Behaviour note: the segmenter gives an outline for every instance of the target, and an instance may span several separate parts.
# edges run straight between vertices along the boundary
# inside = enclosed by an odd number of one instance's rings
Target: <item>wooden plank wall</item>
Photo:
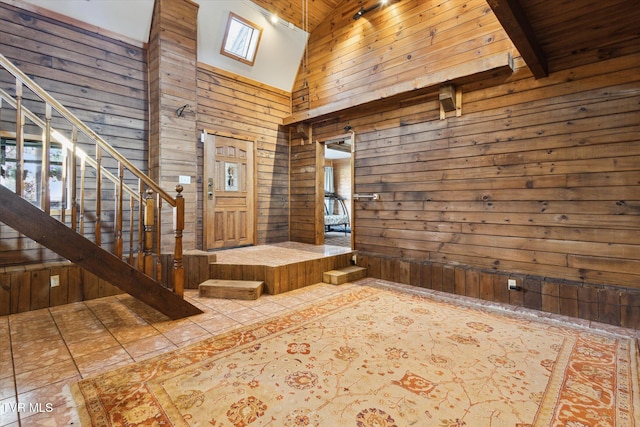
[[[150,98],[149,175],[173,196],[180,176],[190,177],[191,184],[182,184],[185,203],[185,228],[183,232],[183,248],[196,248],[197,234],[197,171],[196,164],[197,154],[196,107],[197,103],[196,84],[197,36],[197,20],[198,4],[188,0],[172,1],[162,0],[155,3],[150,35],[149,52]],[[164,252],[172,252],[175,245],[172,210],[167,207],[162,214],[163,230],[162,247]]]
[[[343,1],[331,16],[323,21],[310,35],[308,50],[308,70],[301,69],[293,89],[293,110],[298,111],[308,105],[310,109],[345,100],[354,100],[373,91],[380,91],[401,81],[409,81],[426,73],[433,73],[512,48],[510,43],[485,0],[450,0],[445,3],[433,0],[409,0],[394,3],[384,8],[374,10],[358,20],[353,20],[353,15],[360,7],[360,1]],[[308,83],[308,95],[305,89]]]
[[[554,74],[546,79],[534,81],[525,68],[520,68],[508,83],[485,89],[463,88],[463,117],[438,120],[437,102],[424,103],[423,119],[410,122],[404,119],[402,109],[349,120],[357,131],[356,154],[356,191],[360,193],[380,192],[381,202],[359,202],[357,208],[356,249],[391,255],[572,280],[640,288],[640,231],[638,217],[640,213],[640,147],[638,133],[640,126],[637,67],[640,57],[636,54]]]
[[[49,263],[45,266],[41,264],[35,264],[26,266],[0,267],[0,316],[30,311],[119,294],[123,294],[121,290],[89,272],[66,261]],[[50,286],[50,279],[57,276],[57,286]]]
[[[17,8],[5,3],[0,3],[0,26],[2,33],[0,40],[0,52],[17,65],[40,85],[123,154],[140,169],[146,170],[147,160],[147,111],[148,107],[146,49],[91,32],[70,24],[64,23],[37,13]],[[39,245],[0,225],[0,265],[45,262],[60,258]],[[14,94],[15,82],[3,71],[0,75],[0,85],[9,92]],[[14,110],[3,109],[0,123],[5,123],[5,114],[11,114],[15,120]],[[12,129],[1,129],[15,133],[15,125]],[[109,230],[105,229],[102,233],[107,237]]]
[[[286,241],[289,235],[288,215],[289,193],[289,162],[288,133],[284,132],[281,125],[282,119],[290,114],[290,93],[199,63],[197,76],[198,116],[197,128],[200,132],[204,129],[255,138],[257,142],[256,158],[257,162],[257,243],[262,244]],[[202,197],[197,205],[200,246],[202,248]],[[203,145],[198,143],[198,176],[202,176],[203,166]],[[199,194],[204,194],[202,182],[198,181]]]
[[[291,229],[290,240],[310,244],[316,244],[318,225],[317,227],[316,209],[318,201],[317,194],[317,183],[316,179],[317,173],[317,143],[301,143],[305,141],[295,137],[291,147],[291,171],[290,175],[291,185],[290,189],[291,207],[290,225]]]
[[[436,92],[375,108],[364,107],[313,126],[313,134],[319,139],[337,134],[348,124],[356,132],[355,192],[381,194],[381,200],[355,202],[355,246],[373,276],[389,279],[451,292],[599,321],[639,328],[640,276],[640,78],[640,42],[631,51],[627,42],[621,56],[553,73],[547,78],[535,80],[516,52],[515,71],[511,77],[482,80],[462,84],[462,117],[452,114],[441,121]],[[351,41],[346,35],[356,27],[346,12],[337,12],[312,35],[309,82],[312,105],[326,104],[382,86],[392,79],[410,79],[416,74],[410,63],[419,57],[426,72],[438,59],[450,65],[449,57],[458,57],[466,45],[470,62],[477,53],[491,53],[506,47],[504,36],[483,1],[464,2],[467,10],[435,26],[409,18],[398,33],[385,38],[383,29],[374,41],[364,40],[349,48]],[[387,58],[399,52],[412,57],[400,72],[392,73]],[[431,14],[432,2],[402,1],[396,7],[425,7],[423,17]],[[509,277],[517,277],[524,293],[505,293]],[[411,32],[429,35],[421,42],[399,36]],[[389,15],[372,15],[372,25],[383,25]],[[439,43],[446,32],[450,42],[460,40],[449,49]],[[358,86],[356,77],[367,74],[368,83]],[[383,52],[390,51],[374,59],[367,51]],[[431,57],[424,57],[428,45],[435,48]],[[449,16],[448,8],[439,8],[442,17]],[[452,12],[463,2],[451,1]],[[361,27],[362,35],[369,35],[370,27]]]

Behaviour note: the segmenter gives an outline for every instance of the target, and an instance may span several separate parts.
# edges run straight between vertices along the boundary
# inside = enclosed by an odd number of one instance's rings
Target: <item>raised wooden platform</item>
[[[350,266],[353,251],[348,248],[325,245],[312,245],[293,242],[287,242],[271,245],[263,245],[210,252],[195,251],[189,254],[185,254],[185,267],[186,273],[185,288],[192,289],[197,289],[200,284],[209,279],[253,281],[264,282],[263,292],[272,295],[297,289],[322,282],[324,273],[331,270],[335,270]],[[208,254],[215,254],[215,261],[209,261]],[[208,266],[208,274],[204,272],[204,265]]]

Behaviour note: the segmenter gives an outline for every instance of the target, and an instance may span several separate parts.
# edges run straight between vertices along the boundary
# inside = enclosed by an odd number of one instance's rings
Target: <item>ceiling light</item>
[[[272,14],[270,19],[272,24],[274,24],[274,25],[278,23],[278,18],[277,14],[273,13],[275,14]]]
[[[379,7],[384,6],[388,3],[388,0],[382,0],[378,2],[367,8],[361,7],[354,15],[352,19],[357,20],[365,14]]]

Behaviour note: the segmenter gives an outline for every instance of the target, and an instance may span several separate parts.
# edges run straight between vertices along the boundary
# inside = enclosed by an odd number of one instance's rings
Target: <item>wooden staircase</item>
[[[184,279],[182,236],[184,225],[184,200],[181,195],[182,187],[176,187],[177,197],[170,195],[8,60],[0,53],[0,67],[8,71],[15,79],[15,88],[8,91],[0,88],[0,107],[15,109],[15,133],[4,131],[15,139],[15,153],[14,190],[0,185],[0,221],[38,243],[144,302],[171,318],[176,319],[202,312],[183,299]],[[25,137],[29,135],[42,135],[41,147],[42,155],[37,205],[25,199],[24,167],[25,163]],[[61,151],[63,159],[61,168],[62,197],[57,208],[52,209],[50,183],[52,145]],[[160,262],[163,250],[172,252],[173,266],[169,277],[161,277],[162,266]],[[173,215],[173,229],[163,230],[163,213]],[[105,238],[102,230],[110,230],[110,235]]]

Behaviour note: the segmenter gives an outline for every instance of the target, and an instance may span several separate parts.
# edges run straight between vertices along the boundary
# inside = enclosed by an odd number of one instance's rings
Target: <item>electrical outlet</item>
[[[353,254],[351,260],[354,265],[357,263],[357,258],[356,254]]]
[[[508,290],[518,290],[517,281],[514,279],[508,279]]]
[[[55,287],[60,286],[60,279],[59,275],[52,275],[54,276],[50,276],[50,285],[51,287]]]

